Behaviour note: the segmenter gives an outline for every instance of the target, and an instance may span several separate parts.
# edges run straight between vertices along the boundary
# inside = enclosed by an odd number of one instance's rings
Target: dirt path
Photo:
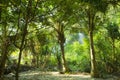
[[[21,80],[23,80],[23,79],[26,80],[27,79],[27,80],[89,80],[90,79],[90,75],[87,74],[87,75],[84,75],[84,74],[75,74],[74,76],[73,74],[60,74],[58,72],[40,72],[40,71],[36,71],[34,72],[34,71],[29,73],[23,73],[21,74]],[[25,79],[25,78],[27,78]]]
[[[20,80],[120,80],[120,79],[115,78],[101,79],[95,79],[91,78],[89,74],[82,73],[76,74],[60,74],[57,72],[48,72],[34,71],[27,71],[29,72],[24,72],[20,74]]]
[[[100,79],[102,78],[98,79],[95,79],[91,78],[89,74],[82,73],[74,74],[60,74],[57,72],[48,72],[34,71],[26,71],[28,72],[24,72],[20,73],[20,77],[19,80],[120,80],[120,79],[113,77],[115,78]],[[13,78],[11,79],[9,78],[8,80],[15,80]]]

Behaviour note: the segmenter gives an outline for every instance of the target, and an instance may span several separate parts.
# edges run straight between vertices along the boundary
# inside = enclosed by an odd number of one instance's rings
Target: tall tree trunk
[[[60,43],[61,52],[62,56],[63,64],[63,71],[65,72],[69,72],[70,70],[67,65],[65,57],[64,48],[64,43]]]
[[[24,45],[25,38],[27,34],[27,27],[28,23],[26,22],[25,28],[23,32],[23,33],[22,37],[23,35],[21,42],[20,50],[19,54],[17,67],[16,72],[16,80],[18,80],[19,76],[19,71],[21,59],[23,49]]]
[[[100,77],[99,76],[97,68],[96,60],[95,56],[94,45],[93,36],[94,26],[95,28],[94,24],[95,26],[94,21],[95,13],[90,11],[88,14],[89,26],[89,38],[90,46],[90,50],[91,64],[91,77],[98,78],[96,77]]]
[[[30,14],[31,10],[32,0],[29,0],[28,2],[27,9],[25,17],[25,24],[23,30],[22,34],[23,32],[22,37],[21,44],[19,50],[20,50],[19,54],[17,67],[16,72],[16,78],[14,79],[18,80],[19,78],[19,71],[21,59],[22,53],[24,46],[25,39],[27,34],[27,29],[29,21]],[[18,24],[18,26],[19,26],[19,25]]]
[[[0,58],[0,79],[1,79],[3,73],[3,70],[4,70],[4,64],[5,64],[5,60],[4,60],[6,56],[6,52],[3,52],[4,51],[4,49],[7,49],[5,48],[4,44],[3,45],[4,47],[2,47],[2,54],[1,54],[1,58]],[[1,22],[1,14],[2,14],[2,10],[0,6],[0,22]],[[1,3],[1,1],[0,2]],[[3,43],[4,43],[4,42]],[[6,50],[5,51],[6,51]]]
[[[90,50],[91,62],[91,77],[99,77],[97,69],[97,67],[95,58],[95,54],[93,40],[93,31],[91,31],[89,32],[90,40]]]
[[[58,27],[54,30],[56,30],[58,35],[57,38],[58,36],[58,42],[60,46],[61,52],[62,61],[63,65],[63,72],[70,72],[70,70],[67,64],[65,57],[64,48],[65,38],[64,31],[64,27],[62,23],[59,22],[58,21],[56,26]]]
[[[5,65],[7,57],[8,51],[8,47],[6,43],[2,46],[4,46],[2,49],[1,61],[0,66],[0,80],[4,72]]]
[[[2,33],[3,37],[2,35],[3,41],[2,39],[3,42],[1,50],[2,49],[1,59],[0,64],[0,80],[2,76],[3,75],[6,62],[7,58],[8,51],[9,43],[9,39],[7,37],[7,28],[6,30],[7,23],[3,24],[6,26],[3,26],[2,30],[3,28],[2,32],[3,31]]]
[[[56,56],[57,57],[58,67],[60,73],[62,73],[63,69],[61,58],[61,56],[58,52]]]

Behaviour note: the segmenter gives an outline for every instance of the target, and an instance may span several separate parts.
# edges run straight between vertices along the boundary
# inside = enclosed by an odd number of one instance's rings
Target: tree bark
[[[95,54],[93,40],[93,31],[91,31],[89,32],[90,38],[90,51],[91,63],[91,77],[95,77],[95,78],[99,77],[98,70],[97,72],[97,67],[95,58]]]
[[[25,17],[25,21],[26,21],[23,29],[22,36],[21,44],[19,50],[20,50],[18,60],[17,68],[16,72],[16,76],[15,80],[18,80],[19,78],[19,71],[21,59],[23,48],[24,50],[24,44],[27,33],[27,29],[29,22],[30,15],[31,13],[30,14],[31,10],[32,0],[29,0],[28,2],[27,9]],[[19,25],[18,24],[18,26],[19,26]]]
[[[56,56],[57,57],[58,67],[60,73],[62,73],[63,69],[61,58],[61,56],[58,52]]]
[[[95,56],[94,45],[93,36],[94,26],[95,28],[94,24],[95,26],[94,21],[95,13],[91,12],[90,10],[88,14],[89,26],[89,38],[90,46],[90,50],[91,64],[91,77],[98,78],[96,77],[100,77],[99,76],[97,68],[96,60]]]
[[[67,67],[66,62],[64,51],[64,44],[62,43],[60,43],[61,52],[62,56],[63,64],[63,71],[67,72],[65,71],[67,71]]]
[[[62,56],[63,64],[63,72],[70,72],[70,70],[67,65],[65,57],[64,48],[64,43],[60,43],[61,52]]]
[[[18,80],[19,75],[19,71],[21,59],[23,49],[24,45],[25,38],[27,34],[27,28],[28,22],[26,22],[25,28],[23,32],[23,33],[22,37],[23,35],[21,42],[20,50],[19,54],[17,67],[16,72],[16,80]]]
[[[6,62],[7,58],[8,51],[9,43],[9,39],[7,37],[7,28],[6,30],[7,23],[3,24],[6,26],[3,26],[2,30],[3,28],[2,32],[3,30],[2,35],[3,41],[2,39],[3,42],[1,50],[2,49],[1,59],[0,66],[0,80],[2,76],[3,75]]]
[[[69,70],[65,57],[64,49],[65,37],[64,32],[64,28],[59,22],[58,29],[58,33],[57,31],[58,35],[58,41],[60,46],[62,59],[63,63],[63,72],[70,72],[70,68]]]
[[[0,66],[0,80],[4,72],[5,65],[7,57],[8,51],[8,47],[5,43],[5,45],[2,46],[4,46],[2,50],[2,53]]]

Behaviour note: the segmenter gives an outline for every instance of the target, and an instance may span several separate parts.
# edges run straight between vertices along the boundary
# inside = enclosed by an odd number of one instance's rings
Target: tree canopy
[[[120,56],[119,44],[120,34],[120,1],[118,0],[61,0],[7,0],[1,0],[0,3],[0,60],[0,80],[5,73],[7,67],[14,64],[15,68],[14,67],[15,73],[15,79],[18,80],[19,78],[19,73],[21,69],[22,71],[22,66],[26,66],[37,68],[41,70],[45,70],[58,71],[61,73],[78,72],[87,72],[91,74],[91,77],[97,78],[100,77],[104,77],[104,74],[113,73],[120,73],[120,60],[118,56]]]

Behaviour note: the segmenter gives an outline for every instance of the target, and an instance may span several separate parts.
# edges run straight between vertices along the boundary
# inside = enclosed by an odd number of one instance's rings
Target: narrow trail
[[[112,77],[104,79],[98,78],[100,79],[94,79],[89,76],[91,75],[87,73],[83,73],[71,74],[59,74],[59,72],[48,72],[34,71],[27,71],[29,72],[24,72],[20,74],[20,80],[120,80],[120,79],[116,78],[117,77]]]
[[[37,71],[30,71],[22,72],[21,71],[19,80],[120,80],[120,78],[114,77],[105,78],[105,79],[100,78],[94,79],[89,76],[91,75],[87,73],[83,73],[71,74],[59,74],[59,72],[45,72],[39,71],[35,70]],[[5,79],[8,80],[15,80],[13,78],[15,77],[10,78],[12,79],[8,78],[10,79]]]

